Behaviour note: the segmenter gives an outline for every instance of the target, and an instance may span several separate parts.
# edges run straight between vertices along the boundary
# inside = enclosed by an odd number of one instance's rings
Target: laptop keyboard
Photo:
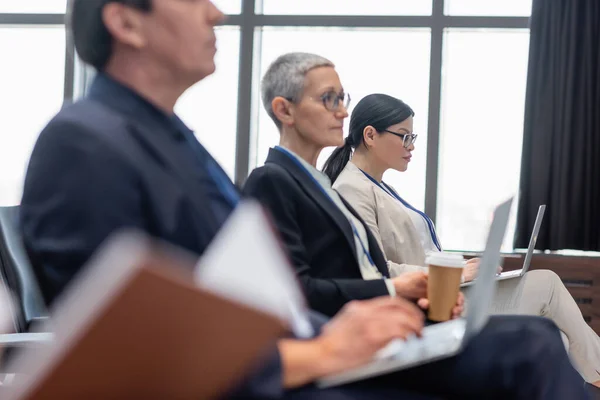
[[[522,270],[521,269],[517,270],[509,271],[501,273],[500,277],[507,277],[518,276],[521,274]]]
[[[405,341],[399,340],[393,341],[376,355],[377,359],[388,361],[392,361],[396,363],[401,360],[403,363],[410,364],[418,361],[437,358],[446,355],[450,355],[460,347],[465,331],[465,319],[458,319],[453,321],[432,325],[424,328],[422,338],[412,337]]]

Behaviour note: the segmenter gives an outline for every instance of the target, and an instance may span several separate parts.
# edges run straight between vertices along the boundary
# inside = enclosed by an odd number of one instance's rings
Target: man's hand
[[[426,272],[416,271],[414,272],[407,272],[402,274],[397,277],[392,279],[397,295],[409,299],[418,299],[427,297],[428,274]]]
[[[322,334],[316,339],[321,346],[323,361],[328,367],[328,373],[341,371],[364,364],[371,360],[374,354],[394,339],[405,339],[411,335],[421,336],[425,317],[415,304],[398,297],[382,297],[364,301],[355,301],[347,304],[323,329]]]
[[[394,339],[405,339],[411,335],[421,336],[424,322],[424,315],[414,303],[399,297],[387,297],[350,302],[328,323],[324,326],[320,335],[314,339],[306,341],[291,339],[281,339],[278,344],[283,366],[284,387],[289,388],[299,387],[322,377],[368,363],[373,357],[375,353]]]
[[[452,308],[452,314],[451,318],[454,319],[460,318],[464,310],[464,296],[462,292],[459,292],[456,305]],[[420,298],[417,303],[423,310],[427,310],[429,307],[429,300],[425,298]]]

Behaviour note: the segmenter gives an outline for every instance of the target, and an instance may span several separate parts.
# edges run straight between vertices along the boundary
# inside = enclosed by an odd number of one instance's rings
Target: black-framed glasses
[[[351,98],[348,93],[344,93],[340,94],[334,91],[330,91],[320,96],[320,98],[325,108],[330,111],[334,112],[339,110],[341,103],[347,110],[351,102]]]
[[[416,134],[406,133],[402,133],[394,132],[386,129],[382,130],[393,135],[403,138],[403,147],[407,148],[409,147],[416,142],[418,135]]]

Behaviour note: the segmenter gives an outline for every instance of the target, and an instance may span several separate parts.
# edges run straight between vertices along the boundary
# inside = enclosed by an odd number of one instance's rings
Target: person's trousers
[[[523,277],[499,281],[496,294],[490,311],[492,314],[535,315],[542,316],[552,320],[565,335],[568,343],[568,352],[576,368],[588,383],[600,381],[600,338],[585,321],[577,304],[560,279],[554,272],[547,270],[534,270],[526,273]]]
[[[420,366],[355,383],[328,389],[319,389],[312,385],[283,393],[281,399],[332,399],[347,400],[370,399],[403,399],[408,400],[431,399],[561,399],[589,399],[588,394],[581,377],[571,364],[557,329],[553,322],[544,318],[523,316],[493,316],[481,333],[469,341],[468,345],[456,356]]]
[[[588,394],[581,377],[573,367],[564,348],[559,332],[554,323],[544,318],[523,316],[493,316],[481,333],[472,339],[461,354],[451,358],[394,374],[378,380],[410,390],[451,399],[588,399]]]

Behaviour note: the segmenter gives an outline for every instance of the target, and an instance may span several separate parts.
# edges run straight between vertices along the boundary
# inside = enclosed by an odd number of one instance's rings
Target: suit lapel
[[[344,214],[322,190],[314,180],[308,175],[306,171],[299,166],[287,155],[275,149],[270,149],[266,162],[276,164],[280,166],[286,170],[306,193],[317,203],[334,222],[343,234],[351,249],[354,258],[357,259],[356,247],[352,228],[348,220]]]
[[[150,152],[166,167],[185,189],[184,192],[202,214],[205,223],[217,232],[221,224],[210,210],[210,200],[206,194],[201,188],[200,182],[207,172],[201,170],[191,157],[182,157],[181,152],[177,147],[173,138],[175,128],[164,114],[133,91],[100,72],[94,80],[87,97],[102,106],[122,116],[126,122],[131,133],[131,139],[143,145],[140,151]],[[133,149],[140,147],[135,145]]]
[[[144,144],[144,147],[152,151],[167,167],[181,184],[192,203],[196,205],[199,210],[208,210],[211,201],[200,187],[199,182],[202,177],[200,169],[196,163],[194,163],[190,157],[182,157],[180,152],[169,138],[170,133],[165,132],[157,127],[138,121],[129,120],[133,137]],[[215,232],[219,230],[220,225],[212,212],[204,212],[202,215],[206,222],[213,228]]]

